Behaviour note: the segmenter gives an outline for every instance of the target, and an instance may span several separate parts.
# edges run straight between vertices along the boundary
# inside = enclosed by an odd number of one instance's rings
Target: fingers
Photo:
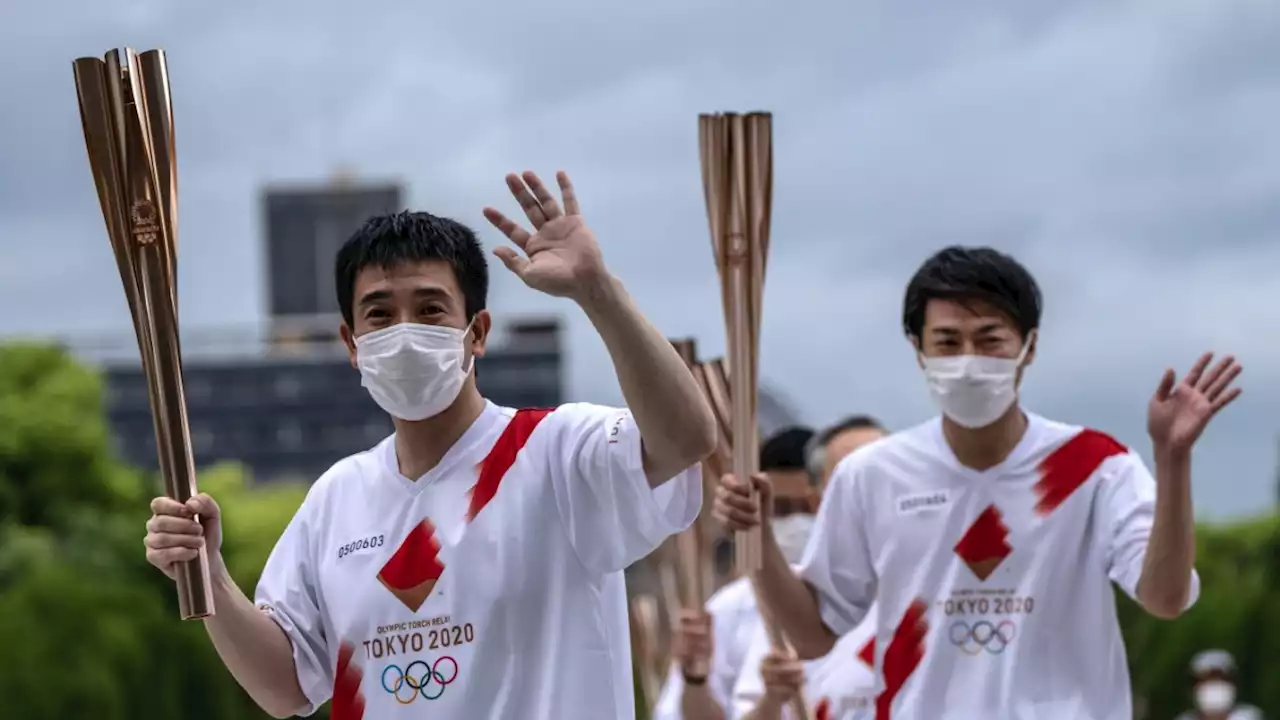
[[[171,577],[175,574],[174,566],[179,563],[188,562],[196,559],[199,555],[199,549],[177,547],[158,550],[149,548],[146,552],[146,558],[149,563]]]
[[[761,522],[761,505],[759,496],[752,493],[750,487],[732,475],[724,475],[716,488],[713,515],[721,524],[734,531],[750,529],[759,526]]]
[[[548,218],[541,204],[531,191],[522,177],[514,173],[508,173],[505,178],[508,188],[521,207],[533,226],[535,230],[547,222]],[[527,177],[533,173],[526,173]]]
[[[155,515],[145,524],[148,534],[173,534],[198,536],[203,534],[203,526],[193,518],[164,515]]]
[[[1189,372],[1183,377],[1183,383],[1191,387],[1199,387],[1202,375],[1212,360],[1214,354],[1210,353],[1204,353],[1197,361]]]
[[[188,500],[186,506],[188,510],[204,519],[212,520],[220,517],[220,508],[211,496],[205,493],[199,493]]]
[[[568,215],[576,215],[580,214],[580,209],[576,193],[568,175],[565,171],[559,170],[556,175],[558,185],[560,189],[564,204],[564,212]]]
[[[522,176],[525,183],[532,192],[546,221],[560,217],[564,214],[554,196],[546,187],[538,176],[533,171],[525,171]]]
[[[527,257],[521,255],[514,250],[505,246],[494,248],[493,252],[511,272],[522,278],[530,263]]]
[[[1169,398],[1175,386],[1176,375],[1173,369],[1166,369],[1156,390],[1155,397],[1162,402]]]
[[[191,513],[182,503],[167,497],[157,497],[152,500],[150,508],[154,515],[163,515],[179,517],[190,517]]]
[[[514,243],[523,250],[527,250],[527,246],[531,236],[529,232],[494,208],[487,207],[482,210],[485,218]]]
[[[1233,356],[1226,356],[1204,376],[1199,386],[1204,396],[1212,402],[1227,389],[1230,384],[1241,373],[1242,369]]]
[[[805,674],[803,664],[795,658],[780,654],[776,651],[772,651],[761,661],[760,672],[766,686],[794,691],[798,691],[805,684]]]
[[[1243,393],[1241,388],[1231,388],[1212,402],[1212,410],[1215,413],[1228,405]]]

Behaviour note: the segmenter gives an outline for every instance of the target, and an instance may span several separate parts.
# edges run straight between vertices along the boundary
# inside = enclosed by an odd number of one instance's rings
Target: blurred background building
[[[199,467],[226,460],[242,463],[255,481],[314,480],[339,459],[370,447],[393,431],[390,420],[366,393],[337,334],[341,321],[335,298],[333,259],[340,245],[371,215],[401,210],[403,189],[395,183],[361,184],[341,175],[331,183],[311,187],[267,188],[263,195],[269,307],[269,320],[257,327],[183,329],[184,372],[194,453]],[[495,328],[488,355],[477,362],[477,378],[481,391],[494,402],[511,407],[552,407],[563,402],[561,324],[556,318],[524,318]],[[141,371],[136,339],[125,331],[117,336],[73,339],[65,344],[74,354],[103,368],[106,388],[106,409],[118,455],[135,466],[155,470],[157,458],[146,380]]]

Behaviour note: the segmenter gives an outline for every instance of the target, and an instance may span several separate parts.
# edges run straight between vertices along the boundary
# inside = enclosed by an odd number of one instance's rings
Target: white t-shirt
[[[634,706],[627,603],[622,570],[695,519],[703,496],[697,466],[652,490],[642,467],[641,438],[629,411],[582,404],[565,405],[555,410],[516,411],[489,405],[432,471],[413,482],[399,474],[392,436],[370,450],[340,461],[317,481],[270,556],[257,591],[257,603],[275,619],[291,639],[299,682],[310,703],[307,714],[332,697],[332,720],[386,720],[396,718],[559,720],[572,717],[633,718]]]
[[[943,438],[940,418],[854,451],[838,465],[819,510],[817,524],[800,573],[817,591],[822,619],[837,636],[853,630],[873,601],[878,600],[877,663],[882,688],[879,718],[1048,720],[1130,720],[1132,713],[1129,676],[1110,580],[1135,596],[1154,516],[1155,482],[1139,457],[1105,434],[1028,415],[1027,433],[1004,463],[983,473],[961,466]],[[1199,578],[1193,574],[1190,604],[1199,596]]]
[[[813,708],[811,720],[874,720],[876,681],[874,669],[875,648],[876,608],[873,604],[861,623],[852,631],[838,639],[831,652],[822,658],[805,663],[806,683],[804,690],[805,701]],[[765,691],[759,665],[770,650],[770,644],[763,623],[758,623],[744,662],[743,670],[733,690],[731,719],[740,719],[755,708]],[[790,708],[783,708],[782,719],[791,720]]]
[[[728,583],[709,598],[704,608],[712,620],[713,653],[706,684],[713,698],[724,708],[728,708],[732,692],[743,666],[744,658],[760,620],[753,591],[748,579],[744,577]],[[677,664],[673,663],[652,714],[652,720],[682,720],[681,704],[684,685],[682,673]]]

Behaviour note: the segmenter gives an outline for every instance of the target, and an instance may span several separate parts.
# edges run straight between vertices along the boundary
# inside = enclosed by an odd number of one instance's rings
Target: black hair
[[[760,450],[760,471],[765,472],[779,470],[804,470],[806,466],[805,459],[805,447],[815,433],[812,429],[801,427],[792,427],[777,432],[763,443]]]
[[[849,416],[829,426],[811,438],[805,449],[806,467],[812,480],[819,481],[823,472],[826,460],[827,447],[835,437],[847,431],[861,429],[871,429],[885,431],[884,426],[872,416],[864,414],[858,414]]]
[[[339,308],[348,327],[354,329],[354,295],[356,278],[362,269],[373,266],[387,268],[406,263],[439,260],[446,262],[452,267],[463,296],[465,311],[468,321],[486,307],[489,280],[487,263],[483,249],[474,231],[459,222],[427,213],[406,211],[398,213],[371,217],[340,247],[335,260],[335,285]]]
[[[919,339],[922,335],[926,308],[930,300],[983,301],[989,303],[1010,318],[1018,328],[1023,339],[1040,324],[1042,309],[1041,291],[1032,275],[1012,257],[989,247],[971,247],[951,246],[939,251],[923,263],[907,285],[903,309],[903,329],[908,337]]]

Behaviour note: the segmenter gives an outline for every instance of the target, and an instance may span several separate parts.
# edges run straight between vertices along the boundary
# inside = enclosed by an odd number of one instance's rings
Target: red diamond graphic
[[[874,670],[875,656],[875,639],[873,636],[861,649],[857,655],[860,661],[864,663],[868,668]]]
[[[393,595],[412,611],[416,612],[429,596],[444,570],[444,566],[438,556],[441,545],[436,535],[436,528],[429,519],[425,519],[413,528],[397,550],[378,573],[378,579]]]
[[[990,505],[980,514],[954,548],[955,552],[979,579],[985,581],[994,571],[1013,551],[1008,542],[1009,528],[1004,524],[1002,514],[994,505]]]

